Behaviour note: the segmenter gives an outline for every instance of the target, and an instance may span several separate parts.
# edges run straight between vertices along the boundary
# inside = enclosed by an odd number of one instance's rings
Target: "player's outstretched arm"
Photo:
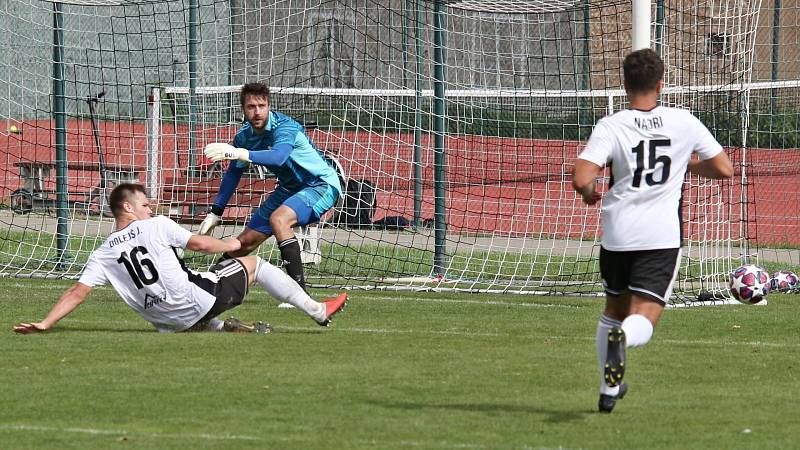
[[[237,239],[233,237],[222,240],[210,236],[198,235],[193,235],[187,243],[186,248],[187,249],[207,254],[221,253],[226,252],[233,252],[239,250],[241,247],[241,242]]]
[[[602,168],[596,164],[587,160],[581,159],[577,159],[573,171],[573,180],[572,184],[575,191],[581,195],[584,202],[588,205],[592,205],[601,199],[601,194],[595,191],[595,180],[600,174]]]
[[[24,323],[24,322],[14,326],[13,331],[22,334],[26,334],[46,331],[77,308],[86,298],[93,288],[78,282],[65,292],[47,315],[45,319],[40,322]]]
[[[726,153],[723,151],[711,158],[706,160],[690,160],[688,164],[688,171],[693,174],[708,178],[717,179],[731,178],[734,172],[732,164]]]

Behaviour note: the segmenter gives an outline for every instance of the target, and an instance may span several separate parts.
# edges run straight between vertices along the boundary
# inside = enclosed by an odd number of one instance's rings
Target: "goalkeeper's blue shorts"
[[[297,215],[296,225],[306,225],[318,222],[323,214],[334,206],[339,197],[338,191],[328,184],[322,184],[318,186],[309,186],[295,193],[280,187],[276,188],[269,196],[255,211],[247,227],[256,231],[269,235],[274,234],[269,222],[269,217],[280,205],[285,205],[291,208]]]

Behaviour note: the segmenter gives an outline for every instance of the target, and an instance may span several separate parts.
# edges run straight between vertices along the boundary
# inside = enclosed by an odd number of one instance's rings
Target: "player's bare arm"
[[[602,167],[589,161],[581,159],[577,159],[573,171],[573,187],[581,196],[584,202],[588,205],[596,204],[600,199],[602,195],[595,190],[595,182],[597,178],[601,173]]]
[[[22,334],[26,334],[46,331],[77,308],[86,298],[93,288],[78,282],[66,291],[47,315],[45,319],[40,322],[24,323],[20,323],[13,328],[13,331]]]
[[[687,170],[691,173],[707,178],[718,179],[731,178],[733,175],[733,166],[727,154],[724,151],[711,158],[706,160],[691,160],[689,161]]]
[[[186,248],[190,250],[196,251],[207,254],[211,254],[227,252],[235,252],[242,246],[239,240],[233,237],[222,240],[210,236],[198,235],[193,235],[187,243]]]

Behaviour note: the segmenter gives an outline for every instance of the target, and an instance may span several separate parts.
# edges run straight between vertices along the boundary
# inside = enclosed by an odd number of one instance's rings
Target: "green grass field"
[[[646,348],[630,350],[627,377],[631,390],[610,416],[596,413],[598,378],[594,352],[594,333],[602,302],[599,298],[581,298],[352,291],[348,309],[336,318],[331,328],[323,329],[297,311],[280,309],[257,287],[235,314],[242,319],[269,321],[277,331],[270,335],[238,335],[222,333],[157,334],[118,299],[111,288],[98,289],[79,310],[44,335],[22,336],[9,331],[16,322],[41,319],[69,282],[0,279],[2,379],[2,408],[0,412],[0,449],[197,449],[201,448],[304,449],[778,449],[797,448],[800,432],[796,426],[800,389],[799,371],[800,295],[771,294],[768,306],[726,306],[666,310],[652,342]],[[334,292],[314,291],[318,297]]]

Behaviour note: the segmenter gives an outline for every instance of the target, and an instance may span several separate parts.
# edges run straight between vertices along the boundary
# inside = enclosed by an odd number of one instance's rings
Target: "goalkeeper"
[[[317,223],[323,214],[332,208],[341,194],[341,187],[338,175],[306,135],[302,126],[295,120],[281,113],[270,110],[268,86],[262,83],[244,84],[240,94],[240,101],[245,121],[235,136],[232,145],[225,143],[211,143],[204,148],[204,155],[214,162],[231,160],[211,209],[201,225],[199,234],[207,235],[220,223],[223,212],[238,185],[244,171],[250,163],[266,166],[277,178],[277,187],[258,208],[245,228],[237,237],[241,244],[241,249],[222,254],[224,259],[248,255],[270,236],[275,235],[286,272],[305,290],[305,285],[300,246],[294,234],[293,226]]]

